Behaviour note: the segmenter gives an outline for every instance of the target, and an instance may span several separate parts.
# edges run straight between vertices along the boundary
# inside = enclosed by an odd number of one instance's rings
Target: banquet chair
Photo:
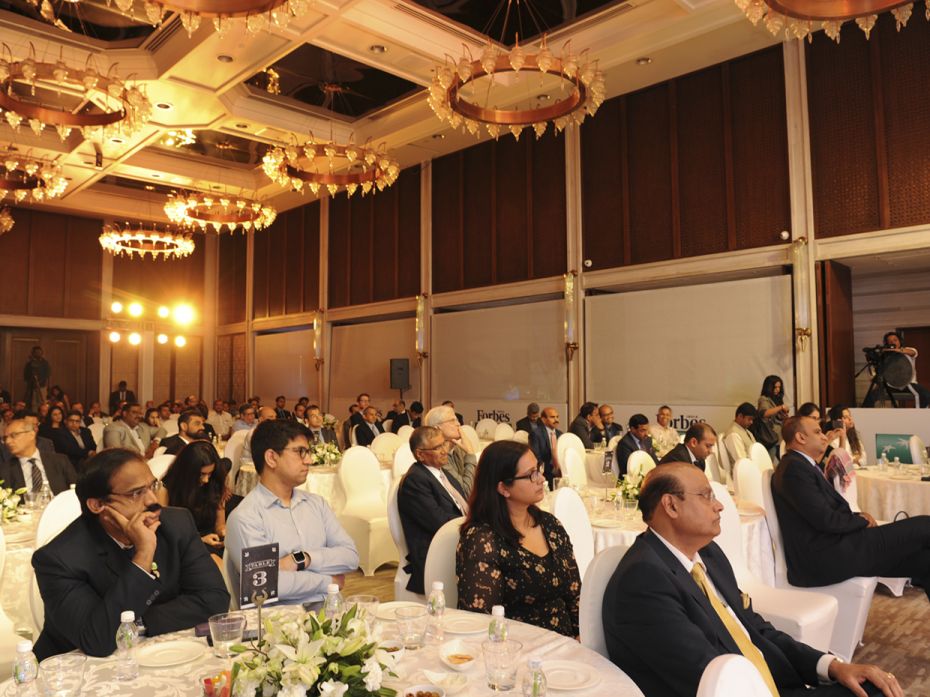
[[[382,426],[384,433],[392,433],[393,419],[387,419],[382,422]]]
[[[2,675],[10,675],[13,661],[16,653],[16,645],[20,641],[21,637],[15,634],[13,622],[0,607],[0,671],[4,671]],[[0,527],[0,577],[2,574],[6,550],[6,544],[3,530]]]
[[[566,451],[569,449],[574,449],[583,463],[585,459],[585,449],[583,444],[579,437],[572,433],[563,433],[557,440],[557,453],[559,463],[565,463]]]
[[[594,543],[593,532],[588,513],[580,496],[574,489],[563,487],[555,492],[551,506],[551,512],[560,522],[570,538],[580,577],[584,577],[586,571],[594,555]]]
[[[103,444],[103,434],[105,427],[102,421],[94,421],[89,428],[89,429],[94,440],[97,445],[98,449],[101,449]]]
[[[529,433],[521,429],[517,429],[512,437],[513,441],[525,444],[529,444]]]
[[[241,463],[241,454],[244,447],[246,437],[250,432],[250,430],[242,429],[235,432],[231,435],[224,448],[223,457],[229,460],[231,464],[229,473],[227,476],[227,485],[230,489],[234,489],[236,479]]]
[[[408,549],[398,508],[398,493],[400,481],[396,479],[391,489],[388,500],[387,509],[388,523],[392,539],[398,551],[399,561],[394,577],[394,600],[398,600],[418,602],[425,602],[425,596],[407,590],[406,587],[411,575],[403,569],[407,562]]]
[[[357,441],[356,432],[359,424],[356,424],[351,426],[349,433],[350,448],[357,446]]]
[[[461,434],[463,439],[467,439],[476,455],[480,454],[483,447],[477,431],[474,427],[466,424],[460,427]]]
[[[735,432],[724,437],[723,441],[726,447],[728,460],[731,466],[731,477],[732,475],[732,465],[740,459],[747,458],[748,454],[741,438]]]
[[[570,448],[565,451],[565,456],[561,463],[562,476],[563,482],[568,479],[571,485],[580,489],[585,489],[588,485],[588,479],[585,464],[584,457],[579,455],[576,449]]]
[[[861,641],[864,631],[877,582],[876,577],[855,577],[842,582],[825,586],[807,588],[803,590],[823,593],[833,596],[839,604],[839,612],[830,641],[830,652],[847,662],[852,659],[854,651]],[[775,578],[776,588],[793,588],[787,578],[787,570],[782,536],[771,489],[772,470],[763,473],[762,486],[765,515],[772,541],[775,561]]]
[[[510,440],[514,437],[514,429],[510,424],[504,423],[498,423],[494,431],[493,437],[493,441]]]
[[[424,588],[431,589],[434,581],[442,581],[444,585],[444,593],[447,607],[456,607],[458,594],[456,567],[456,551],[459,540],[461,524],[465,521],[464,517],[459,517],[448,521],[435,533],[428,550],[424,568]]]
[[[394,482],[399,482],[415,461],[415,457],[412,453],[409,442],[403,442],[394,454],[392,473]]]
[[[404,441],[409,441],[410,437],[414,430],[412,426],[408,425],[404,425],[399,428],[397,435]]]
[[[913,464],[928,464],[928,455],[927,450],[921,438],[917,435],[912,435],[909,439],[909,448]]]
[[[740,654],[722,654],[711,660],[705,668],[698,686],[696,697],[732,697],[737,694],[741,697],[772,697],[769,689],[758,670],[747,658]]]
[[[603,627],[603,597],[609,581],[628,548],[625,544],[605,548],[592,559],[583,578],[579,603],[579,624],[580,644],[609,659]]]
[[[762,473],[757,465],[746,457],[736,462],[734,469],[734,478],[737,484],[736,489],[741,500],[750,502],[763,508]]]
[[[35,543],[37,549],[55,537],[81,515],[80,505],[75,489],[69,489],[61,492],[52,499],[41,514],[36,530]]]
[[[474,429],[481,440],[493,440],[498,423],[494,420],[489,418],[485,418],[478,421],[475,425]]]
[[[722,474],[718,465],[716,452],[711,452],[705,459],[705,473],[710,481],[725,484],[725,478]]]
[[[401,438],[394,433],[384,432],[375,437],[369,447],[375,454],[378,460],[388,462],[393,461],[394,454],[403,442]]]
[[[346,505],[338,515],[339,522],[354,541],[359,555],[359,565],[365,576],[370,576],[384,563],[398,561],[398,554],[392,540],[388,524],[385,500],[382,490],[382,479],[380,465],[373,452],[366,447],[354,446],[344,452],[338,471],[338,477],[345,493]]]
[[[608,441],[607,449],[611,451],[615,451],[619,443],[622,438],[622,435],[617,435],[613,437]]]
[[[631,475],[637,475],[644,477],[650,471],[655,468],[656,464],[652,457],[646,451],[634,451],[630,456],[627,462],[627,473]]]
[[[159,480],[163,478],[174,461],[175,459],[175,455],[160,455],[149,460],[148,463],[153,475]]]
[[[724,485],[719,483],[711,483],[712,488],[717,499],[723,507],[720,522],[721,531],[715,540],[726,556],[732,568],[740,590],[752,597],[753,609],[777,628],[795,639],[824,652],[828,651],[838,611],[837,599],[825,594],[807,591],[772,587],[761,582],[749,569],[744,558],[740,517],[735,503]]]
[[[766,448],[760,443],[757,442],[752,444],[749,454],[749,459],[753,461],[759,469],[760,471],[771,470],[774,468],[772,460]]]
[[[166,450],[166,446],[160,446],[154,450],[153,453],[153,457],[157,457],[165,454]]]

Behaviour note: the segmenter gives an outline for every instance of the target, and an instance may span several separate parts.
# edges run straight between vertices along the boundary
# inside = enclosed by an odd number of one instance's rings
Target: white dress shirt
[[[32,469],[33,465],[28,460],[35,459],[38,468],[42,476],[43,484],[50,486],[48,480],[39,450],[37,449],[32,456],[18,458],[20,462],[24,478],[24,486],[31,491],[32,485]]]

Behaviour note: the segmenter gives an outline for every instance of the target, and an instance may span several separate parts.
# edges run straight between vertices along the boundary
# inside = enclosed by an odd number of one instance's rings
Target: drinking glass
[[[64,654],[45,659],[40,663],[39,682],[40,690],[43,697],[77,697],[81,693],[84,677],[86,657],[82,655],[72,654]]]
[[[637,509],[637,501],[623,497],[622,503],[623,513],[624,518],[629,519],[635,518]]]
[[[244,614],[240,612],[230,612],[216,615],[209,618],[209,626],[213,644],[213,651],[215,656],[221,658],[228,658],[232,656],[231,647],[241,643],[246,625],[246,619]]]
[[[489,688],[495,692],[512,690],[516,684],[516,678],[522,644],[514,640],[494,641],[487,640],[482,643],[482,647],[486,670],[486,676]]]
[[[369,628],[369,633],[373,624],[376,619],[378,609],[380,602],[378,597],[373,595],[353,595],[346,598],[346,606],[357,605],[356,617],[364,621]]]
[[[400,638],[406,650],[417,650],[423,646],[425,633],[427,625],[427,615],[425,606],[399,607],[395,612]]]
[[[38,500],[38,492],[27,490],[23,495],[26,507],[29,509],[34,510],[36,509]]]

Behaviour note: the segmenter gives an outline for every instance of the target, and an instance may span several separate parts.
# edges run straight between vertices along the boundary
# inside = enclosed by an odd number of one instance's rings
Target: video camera
[[[881,363],[885,347],[884,345],[877,345],[875,346],[862,348],[862,351],[865,355],[867,363],[877,367]]]

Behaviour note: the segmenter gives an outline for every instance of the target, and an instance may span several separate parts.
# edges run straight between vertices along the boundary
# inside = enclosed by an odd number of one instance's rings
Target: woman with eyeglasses
[[[219,456],[212,443],[204,441],[194,441],[185,446],[179,453],[162,479],[164,486],[157,492],[158,500],[162,505],[186,508],[191,511],[201,538],[217,563],[221,565],[226,529],[226,516],[225,507],[232,494],[224,484],[229,467],[229,461]]]
[[[579,636],[578,612],[581,581],[569,536],[554,516],[539,509],[537,505],[545,495],[545,479],[542,466],[527,445],[512,441],[499,441],[491,444],[482,451],[469,502],[469,512],[463,525],[456,555],[456,571],[458,578],[458,608],[488,614],[494,605],[504,605],[508,617],[573,637]]]

